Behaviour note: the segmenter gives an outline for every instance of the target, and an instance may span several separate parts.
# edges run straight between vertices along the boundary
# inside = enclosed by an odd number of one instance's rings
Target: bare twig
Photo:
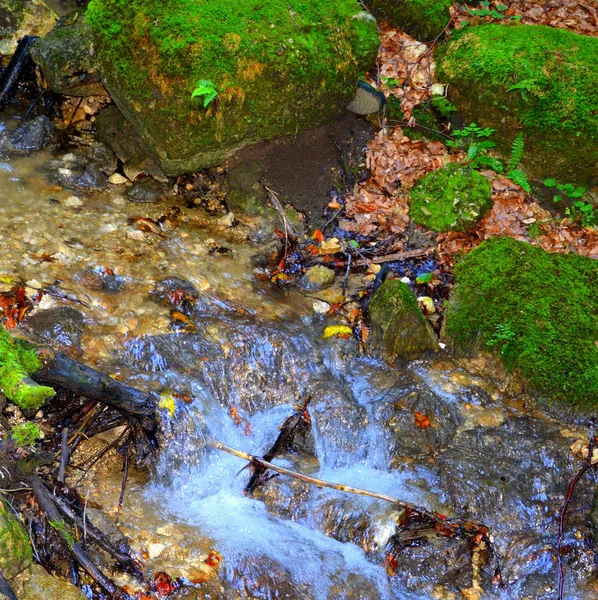
[[[562,543],[564,532],[564,520],[576,486],[585,473],[593,466],[592,461],[595,444],[595,438],[594,434],[595,428],[595,419],[591,418],[589,424],[589,432],[588,455],[580,469],[571,482],[568,489],[565,500],[559,514],[559,526],[556,547],[558,566],[558,600],[563,600],[564,586],[564,570],[562,558]]]
[[[420,249],[401,252],[390,254],[384,256],[374,257],[368,259],[359,260],[355,262],[355,266],[369,266],[369,263],[379,264],[396,261],[404,260],[410,258],[422,257],[431,254],[435,251],[433,247],[426,249]]]
[[[66,472],[66,468],[69,460],[70,454],[68,442],[68,427],[64,427],[62,431],[61,455],[61,459],[58,476],[58,481],[64,483],[65,479]]]

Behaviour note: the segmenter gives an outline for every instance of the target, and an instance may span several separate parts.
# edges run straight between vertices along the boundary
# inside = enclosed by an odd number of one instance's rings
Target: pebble
[[[150,545],[149,543],[147,550],[148,550],[148,554],[150,559],[154,559],[158,557],[163,552],[166,547],[166,545],[165,544],[157,543],[151,543]]]
[[[84,205],[84,203],[79,197],[75,196],[70,196],[63,201],[63,205],[69,207],[73,208],[80,207]]]
[[[113,173],[108,179],[108,181],[112,184],[117,185],[121,185],[127,183],[129,180],[125,177],[122,175],[118,173]]]

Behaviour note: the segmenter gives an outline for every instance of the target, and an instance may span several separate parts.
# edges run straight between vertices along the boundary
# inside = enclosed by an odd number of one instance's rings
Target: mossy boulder
[[[450,17],[449,10],[453,0],[371,0],[367,4],[369,8],[376,17],[386,20],[393,26],[401,29],[411,36],[421,41],[430,41],[440,34],[449,21]]]
[[[57,15],[40,0],[0,0],[0,57],[10,57],[16,48],[19,39],[26,35],[39,36],[44,35],[52,29],[57,19]]]
[[[48,86],[53,91],[59,94],[74,96],[107,95],[107,93],[102,84],[91,53],[93,45],[93,41],[91,31],[83,14],[76,12],[66,17],[62,18],[51,32],[35,42],[31,50],[31,56],[41,69]]]
[[[7,579],[12,579],[31,565],[32,561],[32,552],[27,533],[21,524],[14,515],[6,503],[0,498],[0,570]]]
[[[20,340],[13,339],[0,325],[0,392],[24,410],[34,410],[40,407],[47,399],[55,394],[53,388],[36,384],[30,377],[42,367],[33,347]]]
[[[541,180],[551,176],[562,182],[579,183],[591,188],[598,188],[598,59],[598,38],[580,35],[561,29],[535,25],[486,24],[462,29],[436,51],[437,76],[444,83],[449,84],[450,96],[467,120],[497,129],[496,139],[503,154],[507,155],[514,137],[522,131],[525,136],[525,154],[521,165],[532,177]]]
[[[309,129],[332,120],[343,111],[355,93],[359,73],[374,65],[378,42],[375,20],[354,0],[246,0],[239,2],[224,0],[184,0],[170,3],[154,0],[91,0],[87,10],[87,19],[94,35],[97,63],[103,82],[117,105],[136,129],[167,175],[175,175],[218,164],[233,151],[249,143]],[[199,88],[199,97],[191,96]]]
[[[551,254],[537,247],[505,237],[488,239],[455,266],[456,286],[446,310],[444,329],[458,351],[467,352],[473,349],[493,349],[498,351],[505,365],[527,379],[532,387],[549,398],[587,407],[595,407],[598,397],[598,262],[578,255]]]
[[[422,312],[413,293],[408,285],[400,281],[392,280],[383,283],[375,293],[369,305],[369,311],[371,330],[368,344],[370,349],[383,356],[391,363],[396,359],[414,360],[429,352],[434,352],[438,350],[438,344],[436,336],[430,324]]]
[[[450,163],[444,167],[427,174],[415,184],[410,193],[410,217],[417,223],[436,232],[457,231],[465,231],[475,225],[477,221],[489,211],[492,205],[491,194],[491,186],[488,180],[478,172],[470,167],[454,163]]]

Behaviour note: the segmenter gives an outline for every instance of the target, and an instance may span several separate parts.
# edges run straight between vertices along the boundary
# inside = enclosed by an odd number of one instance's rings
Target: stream
[[[447,354],[394,368],[377,359],[361,355],[355,340],[322,339],[323,328],[336,322],[314,311],[313,299],[298,290],[278,290],[257,278],[263,248],[206,229],[196,211],[173,197],[159,204],[138,205],[125,198],[123,185],[87,194],[66,190],[52,181],[56,160],[69,161],[47,150],[22,158],[0,158],[0,275],[22,278],[31,289],[55,285],[86,304],[45,295],[33,316],[67,306],[82,313],[82,323],[67,319],[31,328],[41,337],[75,353],[82,360],[137,387],[175,396],[174,412],[163,409],[165,436],[160,457],[151,474],[131,473],[122,510],[117,512],[123,458],[114,453],[74,483],[116,520],[133,547],[145,549],[148,571],[165,571],[190,583],[171,597],[316,600],[555,598],[558,517],[568,486],[581,464],[569,447],[587,435],[584,419],[549,413],[528,396],[514,392],[481,360],[455,360]],[[417,540],[402,539],[395,576],[388,576],[384,563],[401,514],[391,503],[314,486],[283,476],[272,477],[250,497],[243,491],[249,477],[244,461],[211,448],[207,440],[216,440],[250,454],[263,455],[276,439],[280,426],[308,396],[312,430],[295,441],[295,450],[275,459],[276,464],[322,479],[382,493],[452,516],[482,522],[490,529],[495,553],[475,575],[468,541],[429,534]],[[565,597],[572,600],[598,598],[593,555],[587,543],[594,482],[591,474],[577,487],[565,526]],[[175,206],[177,211],[170,227],[159,235],[135,226],[137,216],[158,220]],[[168,291],[186,286],[196,300],[179,317],[179,308]],[[19,115],[1,114],[0,129],[16,127]],[[211,551],[218,553],[217,577],[205,564]],[[415,412],[429,417],[429,427],[419,428],[414,421]],[[113,573],[116,580],[135,586],[125,575]],[[361,285],[360,275],[351,278],[353,288]]]

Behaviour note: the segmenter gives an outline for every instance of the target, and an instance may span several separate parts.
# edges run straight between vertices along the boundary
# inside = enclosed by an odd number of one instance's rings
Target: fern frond
[[[507,175],[512,181],[518,185],[525,191],[530,194],[531,190],[531,186],[524,172],[519,169],[513,169],[508,171]]]
[[[508,165],[508,169],[511,171],[515,170],[521,161],[523,157],[524,151],[524,137],[523,133],[519,133],[515,138],[512,144],[511,154]]]

